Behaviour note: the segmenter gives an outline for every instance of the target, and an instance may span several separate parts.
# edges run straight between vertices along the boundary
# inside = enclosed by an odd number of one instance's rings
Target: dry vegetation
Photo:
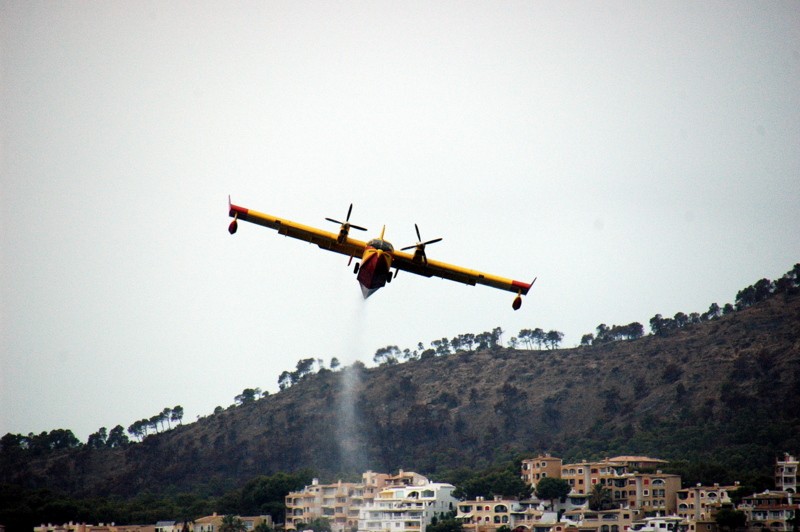
[[[619,454],[649,454],[663,458],[720,464],[721,470],[743,474],[767,468],[778,452],[800,450],[800,296],[780,295],[726,316],[676,330],[671,334],[562,350],[518,351],[508,349],[448,355],[371,369],[354,367],[308,375],[292,387],[247,404],[229,409],[122,448],[69,450],[22,461],[6,456],[2,464],[2,481],[33,487],[61,488],[75,495],[117,494],[128,497],[146,488],[154,492],[195,489],[226,490],[256,476],[310,468],[324,478],[352,478],[367,469],[386,471],[402,468],[441,477],[459,466],[482,467],[544,450],[569,460]]]

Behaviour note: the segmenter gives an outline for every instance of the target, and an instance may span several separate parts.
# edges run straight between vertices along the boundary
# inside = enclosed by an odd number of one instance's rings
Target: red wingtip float
[[[353,207],[351,203],[344,222],[329,218],[325,219],[340,225],[338,233],[333,233],[231,204],[229,196],[229,215],[233,219],[228,228],[230,234],[236,233],[239,219],[273,229],[280,234],[315,244],[321,248],[348,256],[348,266],[354,257],[362,257],[353,268],[365,299],[390,282],[402,270],[427,277],[435,276],[469,285],[480,284],[516,293],[511,307],[517,311],[522,305],[522,296],[526,295],[536,280],[530,283],[513,280],[429,259],[425,252],[425,246],[443,240],[439,238],[423,242],[415,223],[418,243],[398,251],[384,238],[385,226],[380,236],[366,242],[349,238],[349,229],[367,230],[349,222]],[[405,253],[409,249],[414,249],[414,253]]]

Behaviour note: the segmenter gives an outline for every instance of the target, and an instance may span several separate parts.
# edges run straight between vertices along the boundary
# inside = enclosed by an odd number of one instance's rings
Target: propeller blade
[[[353,208],[353,202],[349,206],[345,222],[340,221],[332,218],[326,217],[325,220],[341,225],[341,231],[347,232],[351,228],[356,229],[362,231],[368,231],[368,229],[360,226],[354,225],[349,223]]]
[[[403,251],[414,249],[418,250],[419,254],[423,260],[427,263],[427,259],[425,253],[425,245],[432,244],[438,242],[442,240],[442,238],[438,238],[423,242],[422,241],[419,229],[417,223],[414,224],[418,242],[414,245],[405,247],[400,249]]]

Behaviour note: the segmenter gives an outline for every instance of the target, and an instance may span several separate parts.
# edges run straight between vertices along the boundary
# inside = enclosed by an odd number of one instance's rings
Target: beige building
[[[417,473],[400,470],[396,475],[369,472],[363,473],[361,483],[338,482],[334,484],[322,484],[316,479],[302,490],[290,493],[285,497],[286,510],[285,531],[298,531],[305,524],[316,518],[324,518],[329,520],[333,532],[347,532],[360,528],[367,530],[387,530],[391,528],[392,532],[401,532],[405,530],[421,531],[433,516],[445,513],[455,508],[456,499],[451,496],[454,487],[448,484],[433,484],[425,477]]]
[[[475,532],[494,532],[503,525],[511,527],[512,522],[511,513],[512,506],[516,501],[496,497],[491,500],[486,500],[482,497],[478,497],[477,499],[458,502],[456,518],[462,523],[463,530]]]
[[[599,511],[593,511],[586,509],[578,509],[565,512],[562,518],[573,524],[583,532],[624,532],[630,528],[634,521],[642,517],[641,512],[625,508],[623,509],[618,509]]]
[[[34,532],[181,532],[185,529],[194,532],[218,532],[224,517],[215,513],[198,519],[185,525],[183,522],[169,521],[161,521],[153,525],[128,525],[102,524],[98,525],[72,522],[59,525],[43,524],[33,528]],[[244,524],[246,530],[251,531],[261,523],[265,523],[272,527],[273,525],[271,516],[237,516]]]
[[[640,509],[647,515],[671,515],[675,514],[677,507],[676,499],[677,493],[681,488],[681,480],[679,475],[667,474],[658,471],[654,473],[633,473],[628,482],[628,507]]]
[[[358,526],[359,512],[362,507],[373,504],[378,492],[386,486],[390,481],[400,481],[397,477],[368,471],[362,475],[362,483],[348,483],[340,481],[334,484],[320,484],[318,479],[314,479],[311,485],[304,487],[302,491],[290,492],[285,498],[286,512],[285,527],[287,531],[297,530],[299,525],[307,523],[316,518],[325,518],[329,520],[333,532],[346,532]]]
[[[613,501],[616,505],[625,505],[628,501],[629,481],[631,477],[625,464],[608,460],[597,462],[583,462],[571,464],[566,464],[561,467],[561,478],[569,483],[573,493],[586,495],[590,494],[595,485],[600,485],[605,487],[611,492]]]
[[[218,532],[225,516],[214,513],[212,515],[206,516],[196,519],[192,522],[189,522],[189,529],[193,532]],[[265,523],[271,527],[273,526],[271,515],[266,516],[235,516],[242,520],[246,530],[250,531],[260,524]],[[182,530],[182,523],[176,523],[180,530]]]
[[[561,478],[562,459],[550,456],[548,453],[535,458],[522,460],[521,469],[521,479],[528,484],[535,488],[539,480],[546,477],[557,478]]]
[[[128,525],[118,526],[113,523],[109,524],[105,524],[101,523],[97,525],[91,524],[70,522],[62,524],[43,524],[33,528],[34,532],[155,532],[155,525]]]
[[[654,470],[665,467],[669,462],[664,460],[643,456],[631,456],[626,455],[609,458],[607,461],[625,465],[629,471],[634,471],[638,470],[642,471],[647,470]]]
[[[792,531],[792,525],[787,522],[800,512],[800,505],[792,499],[794,494],[784,491],[767,491],[763,493],[744,497],[738,509],[744,512],[747,518],[748,529],[752,531],[759,531],[766,529],[773,531]]]
[[[723,504],[731,504],[731,500],[729,496],[729,492],[737,488],[737,486],[721,486],[717,483],[712,486],[703,486],[699,484],[697,486],[678,490],[676,494],[676,502],[677,506],[676,511],[677,515],[687,520],[691,520],[699,522],[704,521],[713,521],[713,517]]]
[[[522,478],[528,483],[535,486],[535,482],[546,476],[561,478],[570,484],[572,496],[588,496],[597,485],[602,486],[610,492],[613,504],[621,508],[641,509],[649,514],[656,513],[675,512],[677,506],[675,501],[676,493],[681,487],[679,475],[664,474],[659,469],[654,473],[641,473],[637,470],[650,470],[668,463],[664,460],[643,456],[620,456],[600,461],[586,461],[574,463],[561,464],[557,475],[555,468],[560,459],[546,455],[522,461]]]
[[[776,489],[792,493],[797,493],[797,485],[798,463],[797,458],[785,452],[783,459],[776,460],[775,473],[775,485]]]
[[[214,513],[214,514],[196,519],[191,523],[191,530],[194,532],[217,532],[222,522],[223,516]]]

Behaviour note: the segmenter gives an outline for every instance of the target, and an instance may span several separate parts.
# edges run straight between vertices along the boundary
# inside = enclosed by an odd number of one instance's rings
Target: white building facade
[[[424,532],[434,518],[441,519],[447,516],[456,509],[458,501],[452,494],[455,489],[453,485],[445,483],[430,483],[423,476],[415,479],[414,484],[387,486],[379,492],[372,503],[361,508],[359,516],[358,532]]]

